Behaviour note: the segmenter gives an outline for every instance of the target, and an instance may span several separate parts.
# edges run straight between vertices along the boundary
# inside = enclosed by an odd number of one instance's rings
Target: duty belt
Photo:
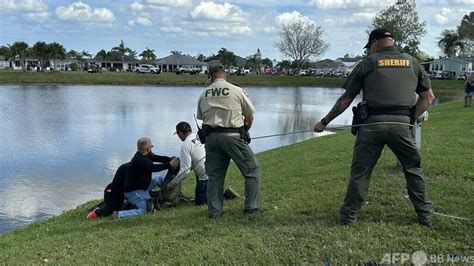
[[[213,133],[240,133],[240,128],[234,128],[222,127],[219,127],[215,128],[210,128],[210,132]]]
[[[399,115],[412,117],[412,112],[411,108],[393,109],[395,108],[373,108],[369,107],[368,109],[369,115]]]

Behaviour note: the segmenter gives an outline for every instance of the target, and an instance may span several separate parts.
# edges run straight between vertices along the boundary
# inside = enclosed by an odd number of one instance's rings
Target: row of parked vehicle
[[[464,73],[459,73],[447,71],[432,71],[428,73],[428,75],[430,78],[431,79],[435,79],[454,80],[466,80],[467,78],[467,76],[474,74],[474,72],[470,73],[466,72]]]

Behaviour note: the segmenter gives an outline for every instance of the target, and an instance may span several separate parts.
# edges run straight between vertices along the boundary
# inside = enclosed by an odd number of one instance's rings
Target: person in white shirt
[[[206,157],[205,146],[200,141],[197,135],[192,133],[191,125],[184,121],[177,124],[175,133],[183,142],[180,152],[180,170],[176,176],[167,186],[171,189],[183,181],[188,173],[193,170],[196,176],[195,198],[194,203],[197,205],[207,204],[207,186],[208,176],[205,169],[205,155]]]

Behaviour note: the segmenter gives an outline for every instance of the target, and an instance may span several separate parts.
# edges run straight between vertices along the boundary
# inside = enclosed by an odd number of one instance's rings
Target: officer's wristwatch
[[[329,123],[325,120],[324,116],[320,121],[321,124],[325,126],[329,125],[327,124]]]

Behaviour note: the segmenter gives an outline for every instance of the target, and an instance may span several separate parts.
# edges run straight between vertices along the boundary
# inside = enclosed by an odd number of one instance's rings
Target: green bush
[[[79,65],[76,63],[71,63],[69,66],[69,68],[73,71],[77,71],[79,69]]]

